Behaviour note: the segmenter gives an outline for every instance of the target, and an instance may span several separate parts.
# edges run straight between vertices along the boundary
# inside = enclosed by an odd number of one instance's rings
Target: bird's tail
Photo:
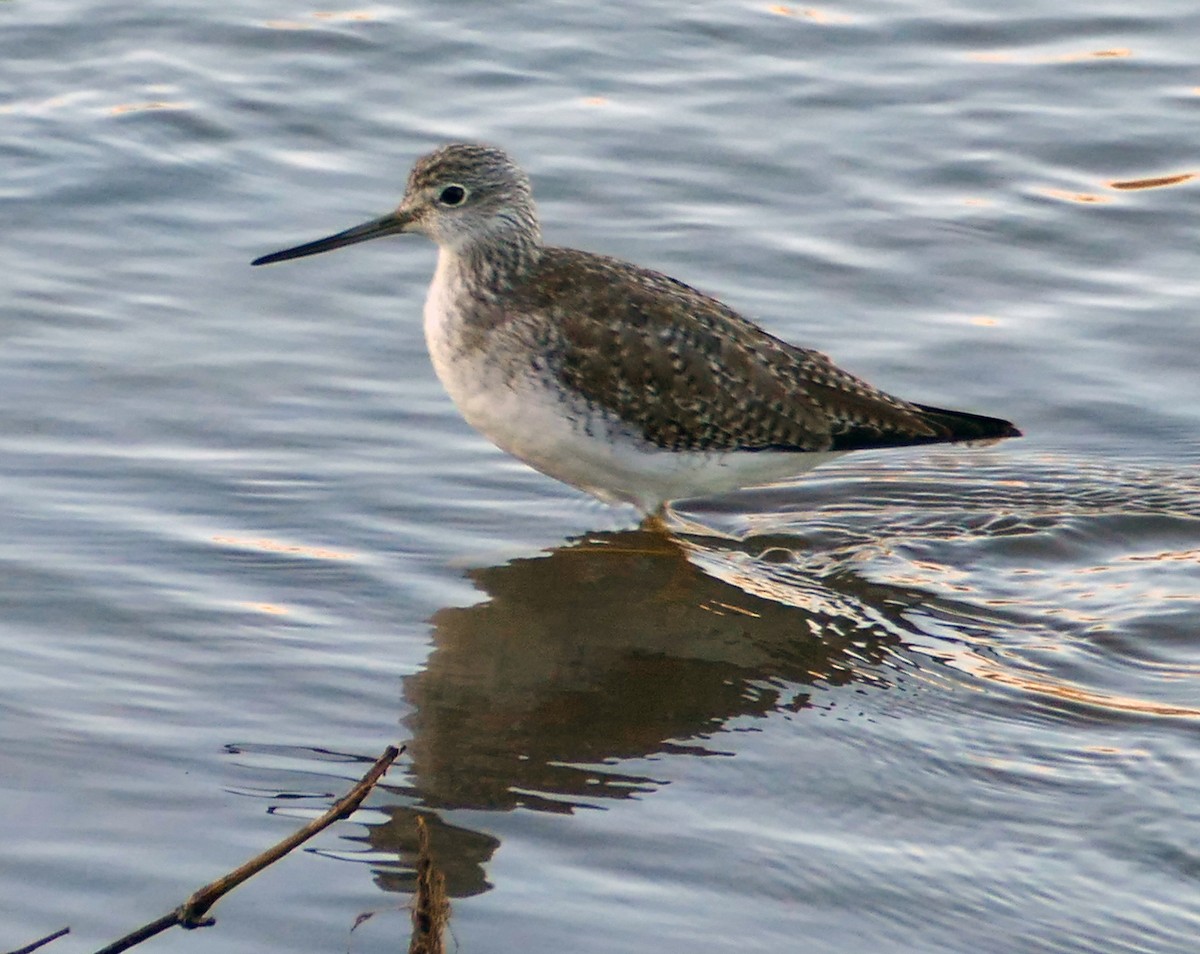
[[[964,412],[916,404],[924,419],[937,430],[944,433],[936,440],[949,442],[998,439],[1022,436],[1022,432],[1009,421],[991,417]]]

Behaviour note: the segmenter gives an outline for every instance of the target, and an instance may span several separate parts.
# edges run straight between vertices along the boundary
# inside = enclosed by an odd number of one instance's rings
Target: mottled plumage
[[[712,492],[796,473],[837,451],[1019,436],[1008,421],[920,405],[894,398],[836,367],[824,354],[788,344],[757,327],[726,305],[670,277],[613,258],[543,245],[528,178],[504,153],[491,147],[456,143],[418,160],[409,178],[404,200],[394,213],[337,235],[257,260],[255,265],[310,254],[395,232],[421,231],[440,245],[439,261],[425,310],[426,337],[439,376],[468,420],[501,446],[534,466],[608,500],[626,500],[650,512],[673,497]]]

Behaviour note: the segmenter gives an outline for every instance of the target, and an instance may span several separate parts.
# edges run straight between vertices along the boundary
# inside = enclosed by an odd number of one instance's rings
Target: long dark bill
[[[251,264],[255,266],[269,264],[316,254],[403,231],[409,219],[393,212],[349,229],[321,239],[257,258]]]

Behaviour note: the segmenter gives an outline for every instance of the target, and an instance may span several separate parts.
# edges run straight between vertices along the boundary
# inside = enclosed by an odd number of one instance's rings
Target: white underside
[[[630,503],[645,513],[656,512],[666,501],[724,493],[741,487],[760,485],[797,475],[840,455],[832,453],[737,452],[733,453],[674,452],[655,448],[614,426],[593,420],[590,427],[565,413],[566,406],[544,387],[528,381],[513,387],[494,384],[481,390],[480,379],[455,373],[461,366],[448,373],[439,367],[438,374],[466,421],[503,450],[545,474],[579,488],[608,503]]]
[[[717,494],[795,476],[836,457],[838,453],[741,452],[721,453],[665,451],[648,443],[617,422],[590,414],[582,401],[574,401],[525,368],[514,373],[483,351],[464,351],[461,346],[451,303],[441,299],[439,288],[445,287],[436,274],[425,308],[425,334],[433,366],[447,392],[466,421],[503,450],[545,474],[587,492],[608,503],[630,503],[645,513],[654,513],[667,501]],[[439,259],[439,274],[445,264]]]

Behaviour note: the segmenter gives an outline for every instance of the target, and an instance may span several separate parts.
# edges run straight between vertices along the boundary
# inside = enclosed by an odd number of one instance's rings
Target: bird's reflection
[[[855,596],[828,593],[811,581],[814,608],[805,606],[800,586],[788,602],[766,598],[697,566],[697,558],[724,563],[734,577],[746,553],[734,547],[728,560],[710,542],[678,541],[658,532],[638,531],[589,535],[543,555],[469,573],[488,601],[470,607],[441,609],[433,618],[435,646],[426,668],[405,681],[414,792],[427,807],[507,809],[519,806],[555,811],[648,791],[663,783],[648,773],[623,771],[618,763],[672,751],[707,756],[722,751],[715,734],[733,719],[807,705],[812,683],[841,684],[857,678],[878,678],[870,668],[898,637],[854,609]]]
[[[799,554],[774,541],[741,544],[717,538],[673,537],[654,529],[590,534],[537,556],[468,572],[487,599],[477,605],[442,609],[433,616],[433,647],[426,668],[404,680],[410,784],[396,789],[409,805],[388,807],[389,821],[369,828],[372,853],[397,853],[410,862],[415,842],[413,815],[419,811],[429,820],[442,809],[529,809],[564,812],[651,792],[667,782],[652,772],[622,769],[625,762],[678,752],[699,757],[727,754],[719,735],[734,721],[808,707],[817,689],[863,682],[886,684],[903,650],[903,610],[928,594],[869,583],[826,554]],[[498,844],[488,836],[442,824],[431,836],[452,897],[485,889],[481,866]],[[377,871],[380,886],[402,891],[410,879],[403,865],[399,872]]]

